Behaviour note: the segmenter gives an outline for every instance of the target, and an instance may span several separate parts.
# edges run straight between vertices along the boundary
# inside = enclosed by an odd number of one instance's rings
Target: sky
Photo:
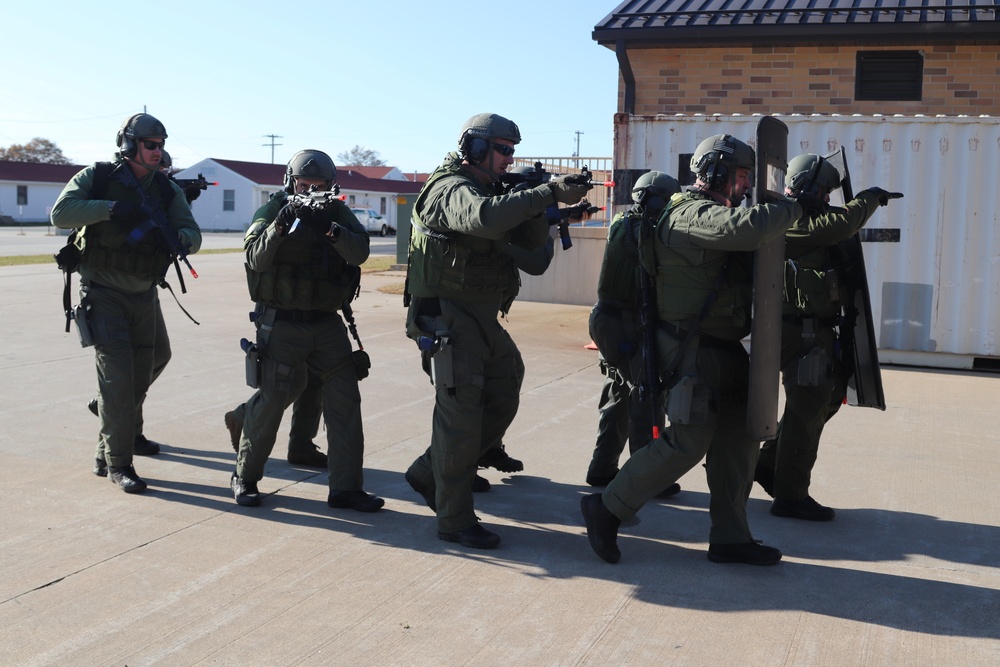
[[[572,156],[578,149],[581,157],[611,157],[613,145],[613,118],[617,105],[618,68],[614,52],[592,40],[592,29],[620,4],[617,0],[455,0],[331,0],[297,3],[174,0],[170,2],[107,0],[92,2],[6,2],[0,60],[0,147],[26,143],[37,136],[53,141],[76,165],[112,159],[117,129],[128,116],[145,111],[163,121],[169,135],[165,145],[176,167],[184,168],[206,158],[273,162],[284,164],[297,150],[315,147],[335,157],[357,145],[377,151],[381,160],[406,172],[431,172],[455,146],[464,121],[477,113],[494,112],[516,121],[523,135],[517,154],[530,157]]]

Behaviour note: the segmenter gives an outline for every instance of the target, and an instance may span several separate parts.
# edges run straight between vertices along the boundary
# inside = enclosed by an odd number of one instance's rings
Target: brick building
[[[616,52],[619,63],[619,111],[636,115],[712,113],[887,114],[1000,115],[1000,26],[997,2],[977,0],[633,0],[624,2],[595,27],[592,39]]]

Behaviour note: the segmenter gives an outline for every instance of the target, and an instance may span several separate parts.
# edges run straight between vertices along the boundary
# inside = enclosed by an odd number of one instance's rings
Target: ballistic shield
[[[886,406],[878,357],[869,287],[860,236],[856,234],[839,246],[846,255],[845,280],[848,293],[844,309],[844,323],[840,326],[844,369],[846,374],[847,398],[849,405],[877,408],[884,411]],[[841,194],[845,204],[854,198],[845,150],[842,146],[839,151],[823,157],[841,174]]]
[[[774,439],[777,435],[778,407],[780,380],[781,323],[783,286],[784,236],[780,236],[754,251],[753,307],[747,424],[749,432],[759,440]],[[754,205],[785,199],[783,194],[787,162],[787,146],[788,128],[782,121],[766,115],[759,122],[757,128],[757,156],[754,187]]]

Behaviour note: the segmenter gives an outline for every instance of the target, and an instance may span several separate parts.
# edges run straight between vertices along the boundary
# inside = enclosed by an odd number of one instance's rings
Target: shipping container
[[[997,216],[1000,209],[1000,118],[981,116],[892,116],[776,115],[789,127],[788,158],[807,152],[826,155],[845,147],[854,192],[873,186],[905,193],[905,197],[879,209],[861,232],[868,273],[876,335],[881,363],[1000,370],[997,335],[1000,324],[1000,239]],[[631,184],[630,175],[655,168],[676,175],[682,183],[691,183],[689,165],[691,153],[704,138],[726,132],[753,146],[759,115],[680,115],[634,116],[618,113],[615,118],[615,182]],[[626,188],[616,189],[615,212],[627,209]]]

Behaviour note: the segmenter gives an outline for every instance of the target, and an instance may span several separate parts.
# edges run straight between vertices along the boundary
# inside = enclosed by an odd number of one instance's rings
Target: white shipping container
[[[789,128],[788,158],[806,152],[828,154],[845,146],[854,192],[873,186],[905,193],[905,197],[877,210],[862,232],[876,334],[881,362],[957,368],[1000,369],[997,333],[1000,328],[1000,235],[997,228],[1000,205],[1000,117],[859,116],[778,116]],[[703,116],[631,116],[619,113],[615,119],[615,169],[656,169],[680,176],[686,175],[691,154],[701,140],[718,133],[729,133],[753,146],[758,116],[725,115]]]

